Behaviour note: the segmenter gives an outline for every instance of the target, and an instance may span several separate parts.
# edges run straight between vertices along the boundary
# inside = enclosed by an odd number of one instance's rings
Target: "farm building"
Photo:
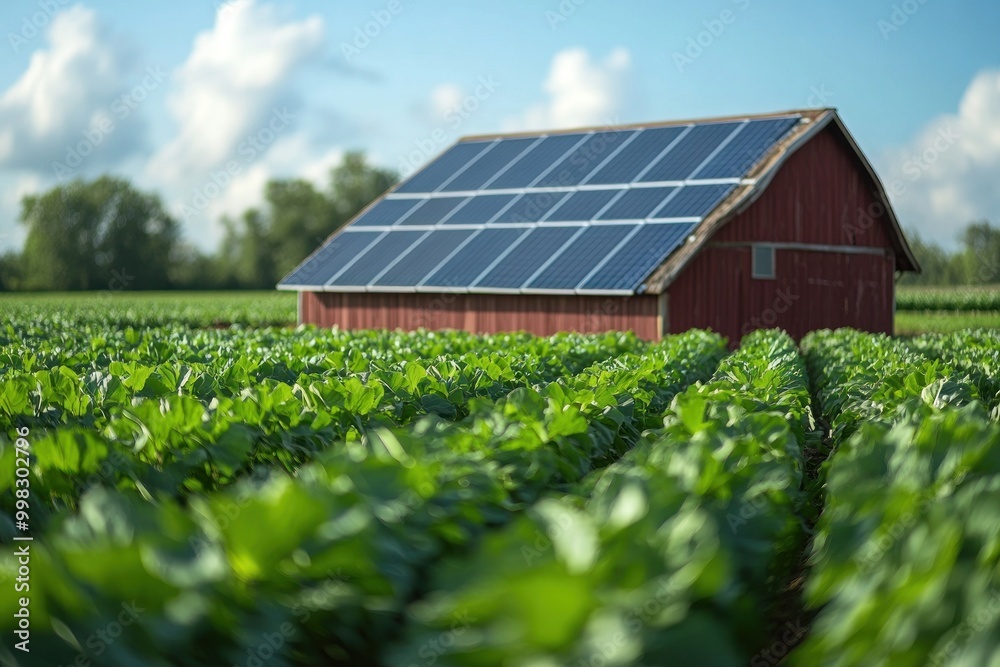
[[[343,328],[450,328],[484,332],[523,330],[543,335],[561,331],[632,330],[648,340],[694,327],[714,329],[734,342],[753,328],[781,327],[797,338],[814,329],[847,326],[874,332],[892,332],[895,280],[901,271],[919,271],[880,180],[834,109],[820,109],[751,116],[670,122],[569,131],[466,137],[379,199],[330,238],[277,286],[299,292],[299,321]]]

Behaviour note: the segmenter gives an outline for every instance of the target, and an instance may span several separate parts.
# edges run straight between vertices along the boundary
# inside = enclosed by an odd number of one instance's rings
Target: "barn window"
[[[756,279],[775,279],[775,250],[774,246],[762,245],[754,245],[752,248],[752,277]]]

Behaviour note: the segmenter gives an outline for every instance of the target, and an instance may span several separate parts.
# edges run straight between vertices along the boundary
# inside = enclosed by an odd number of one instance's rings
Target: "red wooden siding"
[[[751,252],[749,247],[709,247],[701,252],[670,287],[668,329],[672,332],[708,327],[727,337],[732,345],[737,344],[743,335],[757,328],[784,328],[797,340],[810,331],[823,328],[852,327],[870,331],[891,333],[893,325],[894,260],[892,256],[835,253],[777,249],[775,256],[776,280],[751,279]]]
[[[338,326],[343,329],[379,328],[413,330],[418,328],[439,329],[461,329],[484,333],[526,330],[541,336],[563,331],[598,332],[617,330],[631,330],[644,339],[656,339],[659,333],[657,297],[648,295],[628,297],[460,294],[322,293],[303,293],[302,321],[327,327]]]
[[[853,245],[873,247],[892,247],[892,242],[884,209],[874,194],[874,186],[839,132],[830,126],[812,139],[789,158],[756,202],[716,234],[713,242],[802,242],[832,245]]]

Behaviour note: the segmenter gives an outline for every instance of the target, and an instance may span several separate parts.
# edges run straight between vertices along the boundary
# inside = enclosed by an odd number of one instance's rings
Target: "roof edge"
[[[835,109],[826,108],[812,111],[803,118],[809,118],[810,122],[802,124],[746,177],[755,180],[754,184],[738,188],[694,229],[688,243],[678,249],[650,274],[644,284],[647,293],[658,294],[664,292],[718,230],[747,209],[763,194],[787,160],[814,137],[834,123],[871,178],[875,188],[875,193],[885,208],[893,233],[909,266],[897,267],[897,270],[920,272],[920,267],[907,241],[880,179]]]
[[[793,109],[784,111],[751,114],[744,114],[710,117],[702,117],[676,120],[640,122],[625,124],[618,124],[613,121],[603,125],[586,126],[555,130],[536,129],[507,133],[493,133],[463,136],[457,139],[457,143],[469,141],[482,141],[509,138],[546,136],[599,131],[603,130],[616,131],[634,129],[647,129],[694,124],[747,120],[756,120],[789,116],[800,116],[806,118],[816,118],[827,112],[835,112],[834,108]]]

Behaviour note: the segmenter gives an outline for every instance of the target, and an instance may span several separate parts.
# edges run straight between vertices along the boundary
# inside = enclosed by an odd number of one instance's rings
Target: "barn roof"
[[[833,109],[819,109],[759,115],[546,132],[465,137],[361,212],[279,283],[279,289],[319,291],[460,292],[624,295],[662,291],[716,230],[751,203],[762,192],[786,157],[821,129],[835,122],[870,175],[898,236],[901,270],[917,269],[877,176]]]

